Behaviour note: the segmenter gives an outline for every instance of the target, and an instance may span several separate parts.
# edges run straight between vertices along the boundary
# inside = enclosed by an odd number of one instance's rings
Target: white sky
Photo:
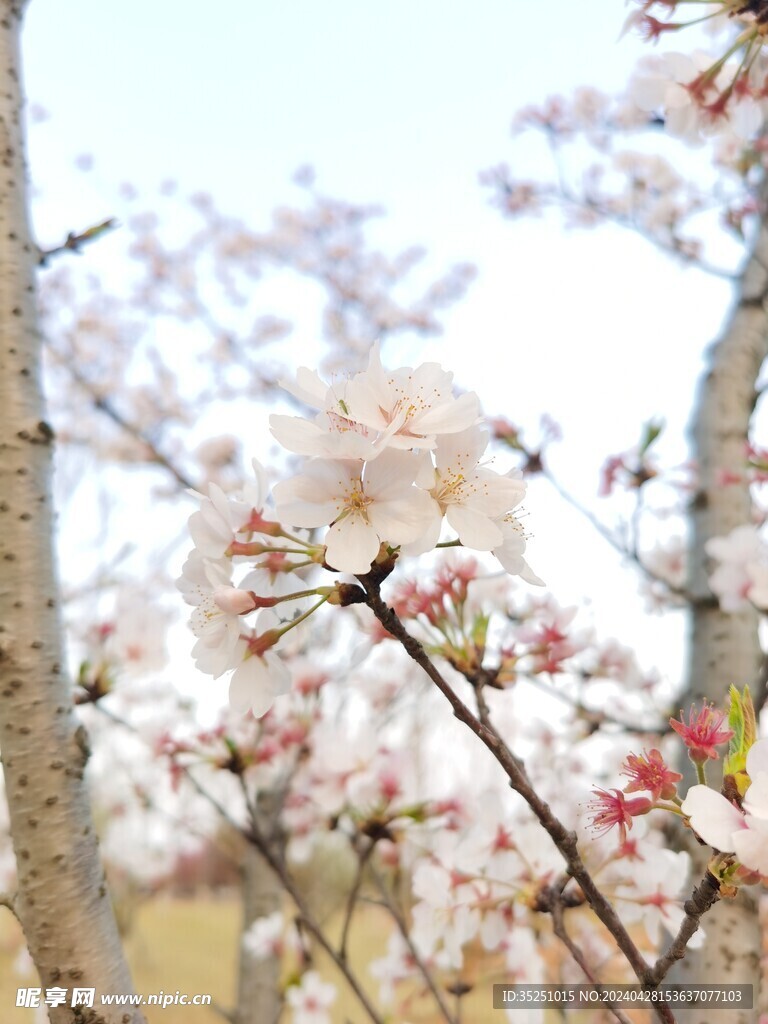
[[[435,270],[461,260],[477,263],[480,275],[465,301],[446,317],[446,334],[414,351],[392,348],[389,356],[411,363],[437,357],[481,397],[487,410],[534,428],[543,411],[560,421],[566,437],[553,459],[568,485],[592,501],[604,455],[627,448],[638,438],[642,421],[663,412],[675,438],[688,418],[703,347],[716,333],[728,296],[727,287],[671,265],[642,241],[615,230],[564,234],[557,217],[510,224],[491,209],[476,177],[482,169],[514,157],[508,126],[516,108],[580,84],[619,89],[643,47],[636,39],[617,40],[626,9],[620,0],[552,0],[544,5],[520,0],[390,0],[385,5],[349,0],[229,0],[215,7],[192,0],[32,0],[27,17],[25,48],[27,94],[52,116],[31,132],[31,167],[42,197],[37,214],[37,233],[48,242],[111,215],[126,216],[115,196],[120,181],[151,189],[167,178],[177,178],[187,192],[209,189],[226,210],[265,225],[271,208],[294,197],[289,178],[300,164],[313,164],[322,191],[353,200],[382,202],[389,215],[376,229],[376,242],[395,250],[418,242],[435,254]],[[642,605],[616,600],[619,577],[613,556],[545,490],[536,487],[530,497],[531,563],[561,597],[595,601],[603,631],[673,649],[679,623],[628,623]],[[86,181],[72,170],[75,154],[92,153],[96,164]],[[670,447],[674,458],[683,457],[680,441]],[[99,259],[95,246],[83,259]]]

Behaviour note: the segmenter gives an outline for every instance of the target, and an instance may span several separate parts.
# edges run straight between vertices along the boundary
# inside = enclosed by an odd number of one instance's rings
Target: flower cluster
[[[768,875],[768,739],[757,740],[755,710],[747,687],[742,694],[731,687],[727,726],[725,712],[706,704],[697,712],[691,707],[687,723],[682,713],[679,720],[670,720],[671,726],[684,742],[690,759],[696,767],[699,783],[690,787],[684,800],[677,795],[677,786],[683,776],[667,767],[658,749],[640,756],[632,754],[626,759],[623,772],[631,780],[623,791],[594,789],[590,828],[599,836],[617,827],[622,848],[626,846],[628,830],[633,827],[633,819],[655,809],[661,809],[681,816],[702,841],[717,852],[709,867],[710,872],[727,886],[752,883]],[[720,758],[717,747],[729,743],[723,766],[723,781],[719,792],[706,784],[705,765]],[[648,796],[626,799],[625,793],[646,792]]]
[[[271,431],[285,449],[310,458],[302,474],[278,484],[273,490],[278,518],[299,528],[329,527],[325,540],[327,566],[340,571],[359,574],[368,572],[383,545],[414,555],[430,551],[439,543],[444,520],[464,546],[481,551],[492,551],[507,571],[535,584],[541,583],[524,561],[525,535],[513,512],[525,494],[525,483],[513,474],[500,475],[482,461],[490,436],[480,424],[479,398],[472,392],[454,396],[451,375],[434,362],[390,371],[383,368],[377,344],[372,348],[368,369],[345,381],[328,385],[308,369],[300,369],[295,385],[284,385],[289,392],[319,412],[313,419],[276,415],[271,416]]]
[[[439,546],[445,521],[454,534],[447,543],[492,553],[508,572],[538,586],[542,583],[525,561],[526,536],[515,512],[527,489],[517,474],[500,474],[481,461],[490,436],[480,424],[478,397],[473,393],[454,395],[451,375],[434,362],[388,371],[381,364],[378,346],[372,348],[368,369],[338,384],[326,385],[315,372],[300,368],[295,384],[285,385],[294,397],[318,410],[314,419],[282,415],[271,416],[272,433],[290,451],[308,459],[299,474],[276,484],[269,499],[262,468],[254,463],[257,479],[239,496],[227,495],[213,482],[188,522],[194,545],[177,586],[193,608],[190,623],[197,640],[192,653],[200,670],[216,677],[233,670],[229,701],[236,709],[262,715],[290,686],[289,670],[272,649],[283,637],[326,602],[346,605],[345,584],[308,587],[307,576],[320,565],[332,571],[364,575],[378,562],[392,562],[398,553],[419,555]],[[235,566],[250,562],[246,576],[234,582]],[[298,603],[313,596],[317,601],[307,609]],[[321,527],[329,528],[318,542],[313,531]],[[252,626],[243,617],[256,613]]]
[[[761,53],[768,23],[768,7],[760,0],[714,0],[704,3],[705,13],[697,18],[680,21],[676,19],[677,9],[685,0],[640,0],[640,10],[631,12],[625,27],[638,29],[648,40],[654,40],[698,22],[720,19],[715,24],[725,28],[735,24],[738,29],[735,38],[729,37],[723,53],[718,57],[698,51],[690,56],[680,53],[668,53],[649,61],[631,85],[631,96],[642,110],[663,113],[667,128],[674,135],[695,141],[703,134],[710,134],[726,125],[735,134],[744,139],[752,138],[759,130],[765,111],[766,90]],[[662,17],[657,19],[651,11],[655,8]]]

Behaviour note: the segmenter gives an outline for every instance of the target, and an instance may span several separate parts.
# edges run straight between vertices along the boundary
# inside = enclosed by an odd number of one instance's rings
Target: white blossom
[[[331,1024],[331,1017],[328,1009],[336,999],[336,988],[331,984],[322,980],[318,972],[314,971],[308,971],[303,974],[299,985],[289,987],[286,994],[286,1000],[293,1013],[293,1024]]]
[[[303,474],[277,484],[274,493],[278,516],[283,521],[299,527],[331,526],[324,539],[327,563],[337,570],[353,573],[366,573],[378,554],[382,541],[394,546],[414,540],[426,530],[431,512],[430,498],[425,492],[412,485],[419,465],[417,457],[404,452],[388,451],[370,463],[334,460],[313,460],[307,466]]]
[[[682,811],[689,818],[691,827],[708,845],[723,852],[733,852],[744,866],[763,875],[768,875],[768,738],[754,744],[747,753],[746,767],[751,783],[742,801],[743,812],[722,795],[704,784],[691,787],[682,805]]]

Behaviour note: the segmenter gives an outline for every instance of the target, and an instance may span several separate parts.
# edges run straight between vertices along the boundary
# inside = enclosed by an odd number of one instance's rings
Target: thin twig
[[[588,980],[604,998],[605,989],[588,963],[584,954],[568,933],[564,919],[563,890],[570,879],[566,874],[559,884],[551,886],[544,892],[540,894],[537,903],[537,909],[540,903],[551,915],[555,934],[565,946]],[[601,1004],[610,1011],[621,1024],[632,1024],[630,1018],[620,1009],[609,1002]]]
[[[693,605],[702,603],[702,598],[698,597],[684,587],[673,583],[651,569],[640,559],[639,555],[626,547],[605,524],[562,485],[547,467],[543,465],[541,472],[562,499],[590,523],[598,533],[618,554],[634,563],[647,578],[663,586],[672,594],[687,603]],[[707,604],[712,598],[706,598]]]
[[[339,947],[339,957],[346,962],[347,958],[347,947],[352,920],[358,897],[364,876],[365,868],[375,848],[375,841],[370,840],[363,851],[358,852],[358,860],[356,874],[347,899],[344,919]]]
[[[661,982],[674,963],[684,957],[690,939],[699,927],[701,918],[721,898],[717,880],[707,871],[702,881],[694,890],[691,897],[684,905],[685,917],[677,934],[664,954],[660,956],[651,969],[648,980],[650,984],[657,985]]]
[[[95,241],[111,230],[117,227],[117,222],[115,218],[109,218],[79,233],[69,232],[64,242],[48,250],[38,249],[38,265],[42,267],[46,266],[51,257],[67,252],[79,252],[85,244]]]
[[[448,1008],[443,996],[430,970],[420,955],[416,946],[411,937],[406,920],[403,914],[390,897],[383,880],[379,874],[372,867],[371,875],[381,896],[381,904],[391,916],[406,946],[413,961],[423,978],[426,985],[436,1002],[447,1024],[458,1024],[458,1019],[453,1016]]]

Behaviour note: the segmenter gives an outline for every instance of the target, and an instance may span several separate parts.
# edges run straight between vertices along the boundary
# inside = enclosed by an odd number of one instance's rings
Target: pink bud
[[[224,612],[228,614],[241,615],[249,613],[257,607],[257,603],[252,593],[229,586],[216,586],[213,592],[213,598],[216,605]]]

